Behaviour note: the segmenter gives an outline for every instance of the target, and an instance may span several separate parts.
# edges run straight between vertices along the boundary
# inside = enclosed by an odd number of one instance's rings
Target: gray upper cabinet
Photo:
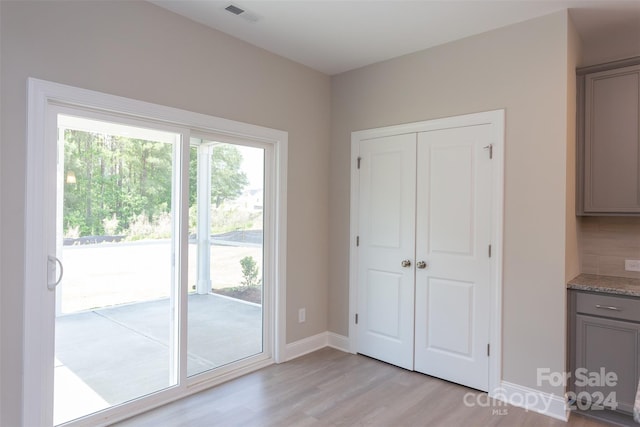
[[[578,174],[577,215],[640,215],[640,60],[635,59],[623,63],[638,62],[638,64],[612,68],[606,66],[592,67],[578,72]]]

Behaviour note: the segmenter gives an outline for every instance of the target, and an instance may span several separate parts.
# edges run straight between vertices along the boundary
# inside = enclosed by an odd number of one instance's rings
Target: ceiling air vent
[[[230,4],[224,9],[231,13],[236,14],[234,15],[239,15],[245,12],[246,11],[232,4]]]
[[[253,23],[259,21],[260,17],[254,13],[251,12],[232,4],[230,4],[223,9],[237,16],[239,16],[249,22]]]
[[[242,18],[246,21],[253,22],[258,22],[259,16],[254,13],[252,13],[232,4],[224,8],[226,11]]]

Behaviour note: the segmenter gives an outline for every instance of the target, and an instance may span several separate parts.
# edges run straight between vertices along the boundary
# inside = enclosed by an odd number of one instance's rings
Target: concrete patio
[[[170,312],[169,299],[164,298],[151,301],[122,305],[60,316],[56,318],[55,423],[59,424],[113,405],[119,404],[170,386]],[[204,295],[190,294],[188,301],[188,356],[187,371],[190,376],[251,356],[262,351],[262,308],[258,305],[213,294]]]

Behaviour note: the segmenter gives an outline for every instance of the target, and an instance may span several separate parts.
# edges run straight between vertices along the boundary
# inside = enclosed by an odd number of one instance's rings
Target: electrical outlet
[[[306,309],[304,308],[300,308],[298,314],[298,322],[300,323],[304,323],[306,320]]]
[[[628,271],[633,271],[640,272],[640,260],[625,260],[625,270]]]

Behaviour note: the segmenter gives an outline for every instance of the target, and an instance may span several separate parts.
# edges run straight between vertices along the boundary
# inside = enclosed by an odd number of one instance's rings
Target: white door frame
[[[265,313],[263,357],[253,363],[237,368],[221,368],[215,376],[207,375],[187,379],[177,386],[146,397],[143,406],[134,401],[119,406],[108,415],[98,413],[85,420],[69,423],[75,425],[106,425],[199,391],[267,365],[285,361],[286,339],[286,308],[287,176],[288,132],[220,118],[46,81],[28,78],[27,161],[26,182],[24,317],[22,414],[24,425],[45,426],[52,422],[52,400],[44,396],[42,389],[53,391],[53,378],[43,360],[43,354],[50,354],[53,344],[54,292],[46,290],[48,281],[56,272],[47,261],[51,244],[49,236],[55,229],[55,218],[46,218],[41,212],[50,212],[56,198],[46,192],[47,180],[56,168],[55,160],[57,151],[49,131],[56,128],[54,109],[58,106],[64,106],[154,122],[158,124],[182,129],[188,147],[190,130],[220,135],[227,139],[254,141],[272,146],[264,160],[273,170],[272,177],[266,177],[265,196],[273,211],[265,213],[265,254],[264,264],[273,266],[270,272],[264,271],[265,279],[273,283],[271,295],[264,295],[271,301],[271,315]],[[180,165],[188,167],[188,156]],[[184,191],[189,183],[183,183]]]
[[[492,221],[491,239],[492,245],[490,295],[491,304],[490,335],[491,355],[489,361],[489,397],[499,393],[502,365],[502,273],[503,251],[504,169],[505,111],[500,110],[489,111],[398,125],[352,132],[351,144],[350,233],[349,268],[349,348],[352,353],[357,353],[357,329],[354,316],[357,312],[358,262],[357,238],[359,227],[358,221],[359,209],[359,187],[358,160],[360,143],[365,140],[396,135],[478,125],[492,125],[492,154],[495,165],[492,172]]]

